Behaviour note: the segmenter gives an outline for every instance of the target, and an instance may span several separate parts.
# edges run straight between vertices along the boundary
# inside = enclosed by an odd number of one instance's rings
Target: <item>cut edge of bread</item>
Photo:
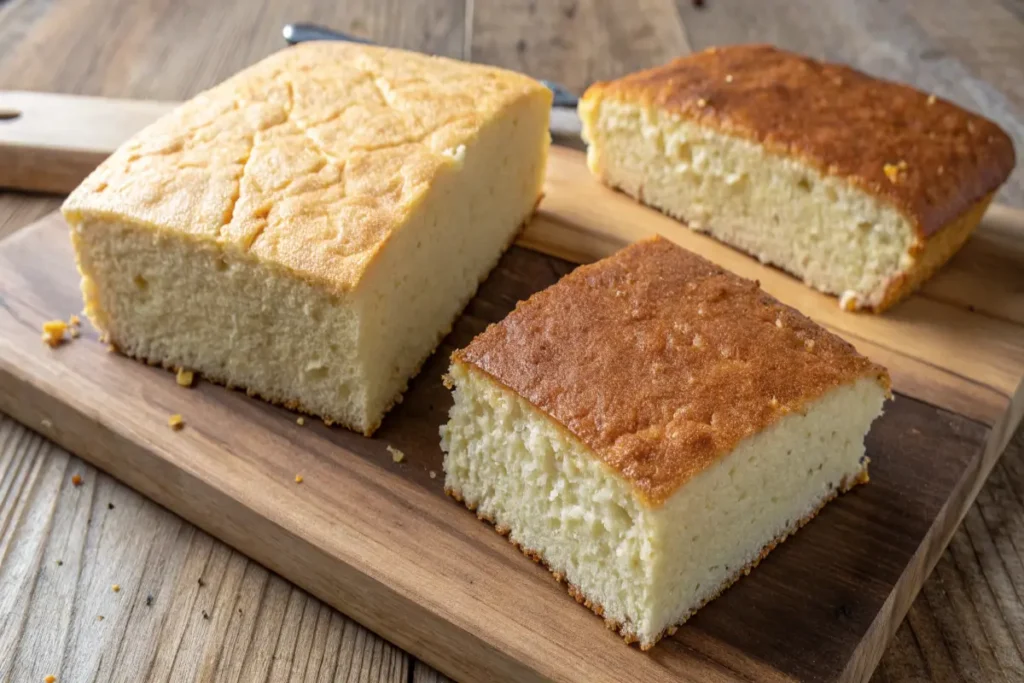
[[[843,178],[827,174],[797,158],[779,155],[744,137],[698,123],[651,105],[595,96],[580,102],[589,169],[600,181],[716,239],[790,273],[817,290],[836,296],[842,309],[881,312],[908,296],[950,259],[976,229],[993,195],[988,195],[930,237],[921,237],[913,220],[901,208]]]

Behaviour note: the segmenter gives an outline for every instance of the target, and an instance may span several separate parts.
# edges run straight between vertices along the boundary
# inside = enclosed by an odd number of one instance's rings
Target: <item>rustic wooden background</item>
[[[1024,8],[1022,0],[917,3],[910,0],[715,0],[697,1],[533,0],[230,0],[0,0],[0,88],[161,99],[184,99],[280,47],[280,27],[288,21],[315,21],[394,45],[509,67],[558,81],[579,92],[594,80],[616,76],[707,45],[749,41],[771,42],[917,84],[996,118],[1024,150]],[[0,415],[0,681],[41,681],[50,673],[62,681],[434,681],[440,675],[310,596],[8,418]],[[1024,681],[1024,430],[1017,434],[903,624],[874,677],[878,681]],[[0,192],[0,238],[58,207],[60,198]],[[1024,186],[1020,170],[999,200],[1024,207]]]

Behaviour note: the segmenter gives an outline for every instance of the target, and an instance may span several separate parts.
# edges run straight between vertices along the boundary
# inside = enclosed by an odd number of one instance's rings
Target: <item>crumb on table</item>
[[[177,431],[182,429],[184,425],[184,420],[180,414],[174,414],[169,416],[167,422],[168,426],[173,430]]]
[[[56,679],[57,678],[53,675],[48,675],[44,677],[44,683],[55,683]]]
[[[64,335],[68,328],[67,323],[61,320],[51,320],[44,323],[42,327],[42,340],[51,347],[56,347],[60,345],[64,339]]]
[[[76,473],[72,475],[71,480],[73,486],[77,487],[82,484],[82,479],[80,475]]]
[[[296,420],[297,425],[302,426],[306,423],[304,417],[300,416],[298,416]]]
[[[387,449],[389,453],[391,453],[393,462],[398,463],[402,462],[405,458],[405,454],[400,450],[390,445],[387,445]]]
[[[435,479],[437,475],[436,471],[432,470],[429,471],[429,476],[431,479]]]
[[[194,377],[194,372],[183,368],[179,368],[176,375],[176,380],[178,385],[184,387],[190,387],[193,385]]]
[[[119,592],[121,588],[120,585],[116,583],[112,585],[112,591],[116,593],[117,592]]]
[[[69,319],[69,325],[74,326],[79,326],[81,323],[79,316],[75,314],[72,314]]]
[[[300,474],[296,474],[294,480],[296,484],[301,484],[304,480],[303,476]]]

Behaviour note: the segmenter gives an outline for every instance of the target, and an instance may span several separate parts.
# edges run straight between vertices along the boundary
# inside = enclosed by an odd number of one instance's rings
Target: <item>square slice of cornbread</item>
[[[647,649],[748,571],[836,495],[867,479],[864,437],[889,391],[889,375],[839,338],[762,292],[756,283],[735,276],[663,239],[636,244],[603,261],[579,268],[553,286],[531,297],[453,356],[448,382],[454,389],[454,406],[442,431],[446,491],[491,522],[527,554],[544,562],[575,598],[605,618],[626,640]]]
[[[868,309],[881,312],[909,294],[955,254],[976,227],[998,187],[1007,179],[1016,161],[1011,138],[992,121],[913,88],[875,78],[845,66],[829,64],[764,45],[739,45],[711,49],[589,88],[579,104],[590,169],[602,181],[722,241],[800,277],[808,285],[838,297],[843,310]]]
[[[188,102],[131,139],[74,190],[62,209],[71,229],[88,316],[122,352],[153,363],[196,370],[208,378],[368,434],[373,432],[533,211],[539,198],[549,143],[550,92],[537,81],[512,72],[399,50],[332,42],[305,44],[279,52]]]

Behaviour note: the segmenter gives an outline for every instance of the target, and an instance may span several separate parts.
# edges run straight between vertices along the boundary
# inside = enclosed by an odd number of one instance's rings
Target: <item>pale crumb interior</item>
[[[451,164],[436,179],[422,201],[384,243],[357,288],[342,297],[248,254],[177,233],[86,214],[71,227],[82,279],[89,316],[125,353],[170,366],[194,369],[216,381],[251,390],[267,399],[292,405],[365,433],[372,432],[438,343],[533,210],[540,194],[548,145],[546,99],[531,96],[512,105],[483,127],[474,141],[451,152]]]
[[[872,378],[839,387],[809,406],[805,414],[792,413],[759,434],[744,441],[712,467],[687,482],[661,506],[651,506],[639,499],[627,481],[601,463],[588,448],[525,400],[473,367],[457,363],[451,367],[455,401],[448,424],[441,428],[446,487],[499,526],[509,527],[512,540],[541,555],[552,570],[561,574],[619,626],[621,634],[652,645],[668,627],[679,624],[728,585],[774,541],[794,530],[842,487],[852,485],[865,468],[864,435],[880,411],[886,391]]]
[[[916,242],[914,228],[902,213],[842,179],[823,174],[815,168],[797,160],[766,152],[762,147],[745,139],[721,133],[654,108],[608,100],[599,103],[585,102],[580,106],[588,142],[588,163],[592,171],[606,183],[718,239],[796,275],[815,288],[840,297],[847,308],[871,307],[882,302],[890,282],[913,265],[912,247]]]

